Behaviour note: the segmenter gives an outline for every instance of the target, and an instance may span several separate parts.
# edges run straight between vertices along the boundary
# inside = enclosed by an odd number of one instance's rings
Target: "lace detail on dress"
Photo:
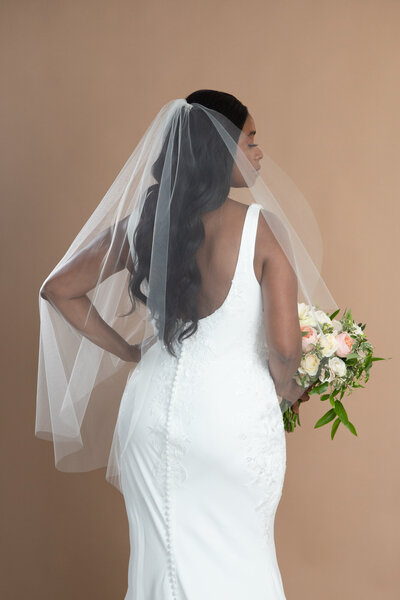
[[[183,463],[183,458],[190,444],[190,440],[187,434],[190,429],[191,412],[190,407],[190,395],[185,392],[186,388],[185,383],[190,377],[190,367],[182,356],[182,346],[179,351],[178,359],[166,354],[163,360],[162,368],[159,369],[156,376],[155,387],[159,393],[152,399],[150,410],[151,416],[151,424],[147,426],[149,442],[154,450],[154,466],[157,484],[161,494],[166,476],[166,462],[165,458],[167,426],[168,426],[168,446],[170,458],[170,476],[174,485],[182,485],[187,478],[187,473]],[[168,424],[168,406],[172,399],[171,397],[178,390],[180,394],[178,407],[175,400],[171,407],[172,417]]]
[[[286,445],[282,415],[278,402],[269,400],[274,397],[267,388],[264,397],[260,393],[248,399],[248,404],[242,414],[242,431],[239,437],[244,445],[244,460],[251,476],[247,485],[255,487],[258,499],[254,509],[259,513],[262,523],[265,543],[269,544],[273,538],[273,530],[275,513],[281,497],[286,468]]]

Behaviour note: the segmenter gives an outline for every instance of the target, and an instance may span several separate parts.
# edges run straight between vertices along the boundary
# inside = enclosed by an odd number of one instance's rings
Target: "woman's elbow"
[[[300,364],[302,357],[302,342],[300,336],[296,341],[291,343],[283,344],[282,341],[276,346],[275,350],[281,361],[287,363],[296,363]]]
[[[56,281],[53,279],[47,279],[41,286],[39,291],[40,295],[40,297],[48,301],[58,295],[57,287],[58,288]]]

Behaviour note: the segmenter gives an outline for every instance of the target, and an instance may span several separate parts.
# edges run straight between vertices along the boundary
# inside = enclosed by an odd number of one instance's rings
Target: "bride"
[[[70,472],[107,466],[106,478],[123,494],[128,518],[131,549],[125,600],[244,600],[283,600],[285,596],[275,551],[274,522],[283,487],[286,465],[285,433],[279,397],[285,398],[296,412],[309,395],[293,378],[302,357],[302,339],[298,317],[298,300],[332,309],[337,307],[320,275],[319,230],[306,201],[269,158],[264,179],[259,172],[266,158],[256,142],[256,123],[245,105],[229,93],[200,89],[185,98],[170,101],[160,111],[108,191],[67,252],[40,288],[41,327],[35,435],[53,441],[57,468]],[[96,398],[110,379],[123,381],[123,393],[116,411],[110,411],[111,400],[99,402]],[[243,202],[232,197],[231,188],[243,196]]]

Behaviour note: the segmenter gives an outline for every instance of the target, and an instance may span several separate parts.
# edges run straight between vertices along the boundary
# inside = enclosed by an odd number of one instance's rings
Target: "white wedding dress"
[[[138,417],[121,462],[121,480],[128,519],[131,549],[126,600],[285,600],[285,595],[276,556],[274,537],[274,519],[282,492],[286,467],[286,449],[285,432],[278,398],[268,367],[264,328],[261,288],[253,269],[255,243],[260,205],[252,203],[246,213],[235,274],[226,300],[214,313],[200,320],[197,332],[183,341],[179,355],[175,359],[159,341],[148,350],[128,381],[122,398],[117,427],[123,427],[135,410],[135,383],[146,371],[146,357],[153,352],[161,353],[156,376],[152,379],[146,402]]]

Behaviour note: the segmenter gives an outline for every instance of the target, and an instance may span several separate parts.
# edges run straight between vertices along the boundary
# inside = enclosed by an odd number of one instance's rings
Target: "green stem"
[[[295,413],[288,402],[283,398],[281,404],[281,409],[283,413],[284,428],[288,432],[293,432],[297,424],[301,426],[299,414]],[[299,398],[299,404],[301,401]]]

